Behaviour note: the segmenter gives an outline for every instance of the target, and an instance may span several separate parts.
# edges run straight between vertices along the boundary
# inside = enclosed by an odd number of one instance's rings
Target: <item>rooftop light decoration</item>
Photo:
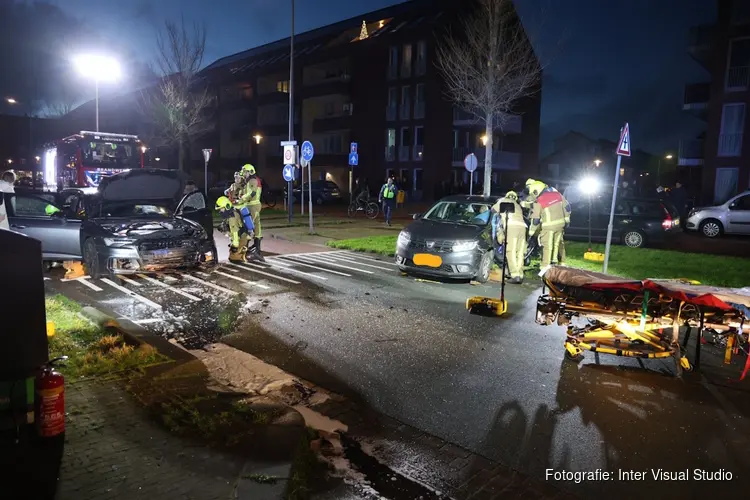
[[[359,41],[367,39],[369,36],[367,28],[366,21],[364,20],[363,19],[360,33],[359,37]]]

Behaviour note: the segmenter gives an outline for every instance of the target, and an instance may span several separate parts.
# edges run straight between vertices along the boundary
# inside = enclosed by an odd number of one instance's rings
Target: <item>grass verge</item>
[[[80,305],[60,295],[46,297],[45,301],[47,321],[55,324],[55,334],[49,340],[50,357],[68,356],[68,361],[61,368],[62,372],[74,378],[86,376],[103,376],[141,368],[167,360],[151,346],[146,344],[135,347],[126,343],[122,336],[111,334],[78,315],[81,310]]]
[[[682,278],[700,281],[702,284],[726,287],[744,287],[750,285],[750,264],[747,259],[743,258],[679,252],[670,250],[648,249],[635,249],[613,244],[611,248],[608,274],[634,279],[657,278]],[[328,245],[335,248],[394,256],[397,236],[374,236],[370,237],[328,241]],[[603,264],[584,260],[582,255],[588,250],[588,244],[579,242],[566,242],[567,264],[572,267],[601,272]],[[593,245],[592,250],[596,252],[604,252],[604,245]]]

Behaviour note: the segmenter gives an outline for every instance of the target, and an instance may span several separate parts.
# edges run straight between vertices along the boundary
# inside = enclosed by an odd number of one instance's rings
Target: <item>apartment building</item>
[[[704,203],[721,203],[737,193],[750,188],[750,123],[748,119],[748,107],[750,103],[750,3],[746,0],[717,0],[717,22],[691,28],[688,49],[692,58],[704,67],[709,75],[707,81],[685,86],[683,109],[694,114],[706,122],[706,132],[698,138],[681,142],[677,163],[687,170],[687,174],[694,179],[700,179],[700,197]]]
[[[313,178],[333,180],[346,192],[349,184],[348,154],[351,142],[358,142],[359,165],[353,168],[353,177],[366,179],[375,187],[391,174],[401,179],[412,200],[431,199],[438,183],[468,181],[462,159],[473,151],[482,161],[484,126],[452,105],[446,97],[443,81],[434,63],[437,43],[451,21],[458,19],[462,11],[460,2],[445,0],[414,0],[295,36],[294,83],[289,78],[289,38],[218,60],[203,72],[218,95],[218,116],[212,168],[221,168],[223,178],[244,162],[253,161],[271,185],[281,185],[282,160],[280,142],[289,138],[288,121],[290,101],[294,107],[293,138],[299,142],[309,140],[314,144]],[[541,92],[519,104],[518,114],[494,132],[493,179],[499,182],[506,173],[520,176],[535,174],[537,167]]]

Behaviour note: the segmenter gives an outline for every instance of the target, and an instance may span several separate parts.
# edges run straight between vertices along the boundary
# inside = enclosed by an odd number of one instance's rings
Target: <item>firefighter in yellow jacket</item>
[[[262,187],[257,177],[256,171],[254,165],[247,164],[243,166],[241,171],[246,182],[246,186],[240,202],[249,209],[255,231],[255,235],[253,251],[250,255],[252,259],[264,262],[265,260],[261,253],[262,229],[260,217],[262,207],[261,203]]]
[[[215,207],[229,231],[230,241],[229,256],[229,260],[235,262],[245,262],[248,248],[248,242],[253,236],[252,220],[248,217],[244,220],[239,210],[234,207],[228,197],[223,196],[218,198]]]
[[[530,235],[539,232],[539,241],[542,247],[542,254],[541,269],[559,262],[558,258],[563,244],[563,237],[564,229],[569,225],[571,209],[569,204],[562,194],[540,181],[529,179],[526,184],[530,196],[533,201],[531,212],[531,222]]]
[[[503,249],[505,260],[507,263],[511,283],[519,284],[523,282],[524,272],[524,261],[526,250],[526,238],[527,226],[525,222],[517,193],[513,191],[509,191],[504,197],[498,200],[492,208],[493,213],[499,214],[499,221],[497,235],[497,239],[498,243],[503,244],[505,235],[503,231],[507,231],[507,248]],[[514,203],[514,208],[513,212],[507,214],[507,228],[506,225],[506,215],[499,212],[501,203]]]

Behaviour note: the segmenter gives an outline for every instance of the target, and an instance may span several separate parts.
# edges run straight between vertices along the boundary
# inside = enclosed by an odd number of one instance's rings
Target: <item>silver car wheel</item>
[[[626,246],[633,248],[638,248],[643,246],[643,237],[640,232],[635,231],[631,231],[626,234],[624,239]]]
[[[705,236],[713,238],[719,235],[721,231],[721,229],[717,223],[713,221],[709,221],[703,224],[702,232]]]

